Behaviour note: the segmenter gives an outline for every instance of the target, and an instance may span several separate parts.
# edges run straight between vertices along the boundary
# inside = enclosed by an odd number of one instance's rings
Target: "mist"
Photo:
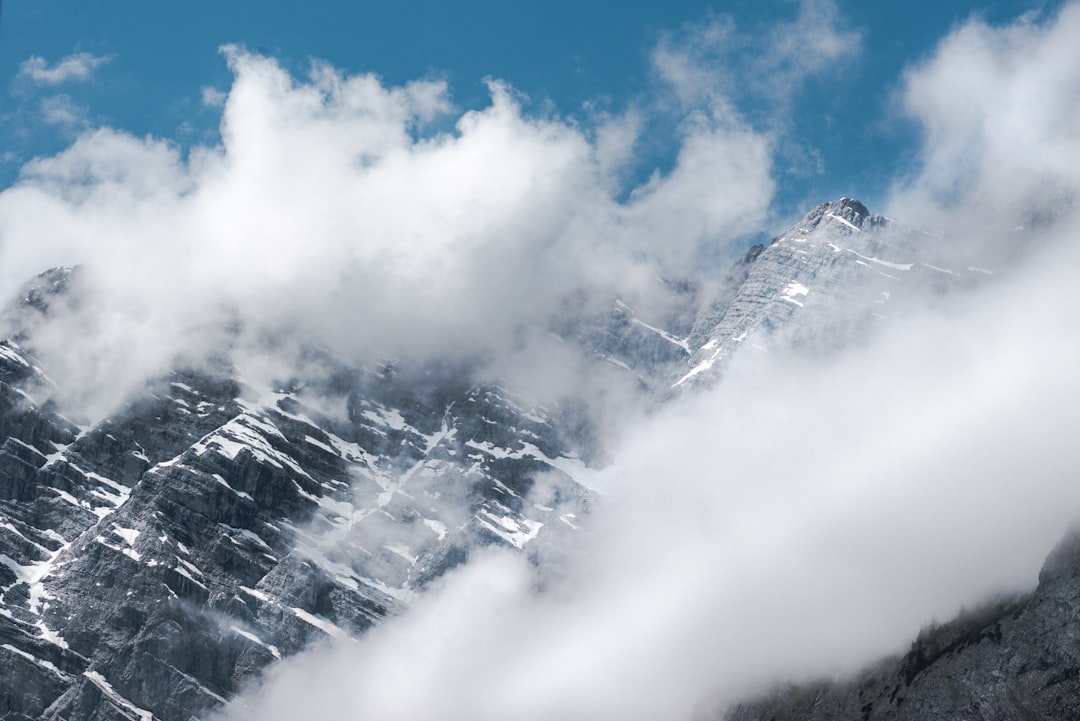
[[[491,548],[435,584],[404,613],[355,640],[328,641],[279,664],[215,718],[540,719],[693,719],[719,716],[725,706],[780,681],[850,674],[884,654],[901,652],[922,626],[996,594],[1031,589],[1043,557],[1080,515],[1079,456],[1074,429],[1080,427],[1080,341],[1074,333],[1080,256],[1075,230],[1080,90],[1069,71],[1080,66],[1080,6],[1072,2],[1053,18],[1026,17],[999,29],[971,19],[898,80],[896,110],[924,132],[917,165],[900,173],[884,206],[899,221],[938,230],[957,258],[983,258],[996,272],[980,285],[888,318],[864,343],[808,357],[778,342],[770,354],[742,354],[715,387],[671,401],[657,412],[622,414],[628,403],[601,406],[611,462],[592,477],[603,502],[551,564]],[[64,153],[28,164],[19,183],[0,194],[0,287],[14,288],[45,267],[83,264],[77,302],[32,334],[33,350],[62,390],[61,408],[93,421],[170,365],[272,334],[297,338],[357,364],[381,358],[479,358],[526,389],[558,396],[591,386],[580,365],[542,331],[571,292],[655,296],[655,278],[694,273],[704,258],[733,253],[770,218],[777,155],[788,143],[783,119],[757,126],[740,113],[709,43],[729,41],[735,28],[712,22],[662,41],[654,55],[661,96],[678,99],[678,152],[672,169],[627,189],[624,170],[635,158],[643,110],[585,124],[555,115],[533,115],[511,85],[492,80],[488,108],[460,113],[445,83],[423,80],[397,87],[315,63],[306,79],[293,77],[272,59],[232,47],[223,50],[236,79],[222,100],[221,145],[191,149],[102,127],[86,132]],[[775,113],[788,113],[797,84],[857,55],[859,40],[828,3],[804,3],[795,29],[820,22],[824,40],[795,63],[790,36],[778,31],[767,43],[780,61],[764,62]]]

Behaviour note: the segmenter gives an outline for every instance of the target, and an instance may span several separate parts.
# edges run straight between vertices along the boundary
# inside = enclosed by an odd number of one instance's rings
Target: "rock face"
[[[432,581],[490,543],[516,548],[532,557],[580,525],[594,500],[586,485],[589,467],[601,457],[587,419],[574,404],[537,408],[498,383],[471,381],[470,369],[394,363],[358,370],[311,350],[295,376],[267,386],[248,381],[232,361],[222,358],[197,369],[176,369],[108,418],[90,427],[78,427],[46,402],[52,383],[33,357],[33,334],[55,308],[69,303],[79,273],[57,268],[29,283],[1,319],[10,332],[0,346],[0,664],[0,721],[142,719],[186,721],[223,702],[270,664],[325,636],[355,635],[402,609]],[[845,342],[878,322],[910,291],[928,284],[940,291],[982,276],[982,271],[950,268],[935,259],[935,238],[900,227],[850,199],[822,205],[768,246],[755,246],[736,264],[718,293],[688,281],[664,281],[665,308],[635,308],[620,298],[599,315],[567,314],[553,322],[552,331],[612,373],[626,374],[660,401],[716,381],[733,356],[766,350],[778,340],[811,349]],[[902,690],[892,681],[864,692],[867,719],[919,708],[914,690],[943,659],[970,658],[983,674],[998,673],[1001,698],[1036,698],[1015,685],[1024,677],[1076,699],[1075,666],[1053,661],[1075,636],[1068,611],[1080,596],[1073,550],[1056,555],[1036,596],[994,610],[954,638],[947,626],[920,640],[921,656],[896,663]],[[1030,658],[1031,667],[987,666],[970,653],[996,645],[1020,658]],[[1018,650],[1035,622],[1059,640],[1059,652],[1042,642],[1026,657]],[[748,705],[736,719],[770,718]],[[1050,683],[1062,668],[1073,674]],[[836,694],[838,714],[849,706]]]
[[[83,430],[38,406],[20,387],[44,382],[30,357],[12,341],[0,345],[0,424],[6,435],[0,458],[0,663],[9,671],[0,682],[0,719],[184,719],[223,702],[248,677],[323,635],[356,635],[404,605],[430,581],[483,545],[535,546],[586,512],[591,494],[569,476],[584,465],[541,408],[525,408],[503,388],[428,382],[387,367],[374,374],[343,372],[313,390],[252,388],[225,371],[175,372],[119,413]],[[339,416],[306,404],[307,398],[338,402]],[[533,480],[545,475],[544,497],[530,496]]]
[[[924,630],[903,657],[888,660],[846,683],[822,683],[780,690],[770,697],[742,705],[725,716],[725,721],[931,721],[1019,719],[1080,719],[1080,534],[1067,537],[1045,562],[1037,589],[1029,596],[998,601],[944,625]]]

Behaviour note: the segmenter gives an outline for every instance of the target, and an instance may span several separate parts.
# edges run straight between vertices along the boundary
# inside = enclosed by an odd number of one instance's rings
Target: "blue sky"
[[[509,3],[499,1],[363,3],[208,2],[152,3],[116,0],[93,3],[70,0],[7,0],[0,30],[0,159],[0,188],[13,182],[27,159],[61,150],[81,131],[103,125],[171,140],[182,146],[214,142],[221,109],[203,104],[203,88],[227,90],[232,78],[218,47],[231,43],[274,58],[296,75],[303,75],[312,59],[322,59],[348,73],[375,72],[392,86],[418,78],[445,78],[457,108],[479,108],[490,102],[484,79],[500,78],[528,97],[525,111],[540,115],[557,114],[587,125],[597,111],[618,113],[656,94],[656,73],[650,58],[660,43],[679,43],[691,29],[716,22],[733,22],[736,33],[713,59],[735,77],[751,70],[756,41],[778,22],[791,21],[799,12],[792,0],[760,2],[569,2],[565,0]],[[874,202],[914,161],[918,130],[898,112],[892,99],[905,68],[925,58],[948,32],[974,15],[1001,24],[1028,12],[1053,12],[1056,2],[943,0],[935,2],[839,2],[837,26],[858,36],[858,49],[795,89],[788,109],[781,112],[758,96],[733,91],[736,109],[756,127],[770,126],[781,113],[785,142],[798,152],[780,154],[774,173],[779,184],[773,214],[780,219],[836,195],[855,195]],[[653,117],[631,174],[638,180],[671,164],[678,145],[669,138],[672,123]],[[48,67],[79,53],[102,60],[88,77],[50,85],[31,82],[20,70],[33,57]],[[52,123],[43,119],[46,108],[52,108]]]

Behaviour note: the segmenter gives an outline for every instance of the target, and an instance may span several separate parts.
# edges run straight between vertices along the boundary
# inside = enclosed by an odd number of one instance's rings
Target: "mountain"
[[[583,528],[597,495],[589,486],[590,471],[605,461],[593,420],[573,397],[542,407],[470,365],[397,359],[359,368],[311,347],[285,359],[295,368],[270,384],[256,380],[230,352],[161,375],[109,416],[89,426],[68,420],[52,400],[56,386],[34,353],[34,336],[57,313],[79,302],[79,270],[53,269],[30,281],[3,315],[9,338],[0,343],[0,626],[0,719],[135,720],[185,721],[226,701],[275,662],[326,636],[354,636],[407,607],[431,582],[488,544],[518,549],[536,561]],[[902,226],[847,198],[820,206],[768,245],[751,248],[719,283],[663,279],[659,306],[641,306],[616,294],[600,312],[582,312],[571,297],[548,331],[604,371],[631,381],[658,404],[715,383],[734,358],[784,347],[818,354],[857,340],[929,287],[936,294],[985,279],[989,271],[947,260],[937,237]],[[957,647],[945,626],[900,673],[926,679]],[[1015,645],[1026,631],[1014,604],[990,613],[997,625],[980,637]],[[1052,622],[1037,594],[1018,602],[1029,616]],[[1064,588],[1076,589],[1070,564],[1056,564]],[[735,712],[741,721],[770,714],[751,704]],[[884,686],[873,690],[876,713],[885,713]],[[798,718],[803,690],[787,703]]]
[[[591,494],[570,476],[584,466],[543,409],[523,407],[510,392],[495,386],[469,385],[385,366],[372,374],[342,370],[319,389],[318,401],[340,400],[340,415],[304,403],[312,388],[254,388],[235,377],[234,369],[175,371],[106,420],[83,430],[33,402],[20,388],[48,383],[29,355],[10,340],[0,347],[5,444],[0,449],[0,584],[3,591],[0,655],[13,672],[0,690],[1,718],[186,718],[227,698],[246,677],[322,635],[354,635],[401,609],[433,578],[468,558],[471,549],[491,542],[531,549],[587,511]],[[528,495],[534,478],[546,476],[544,505]]]

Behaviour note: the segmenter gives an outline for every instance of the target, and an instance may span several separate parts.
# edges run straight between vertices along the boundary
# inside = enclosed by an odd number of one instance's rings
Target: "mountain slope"
[[[177,372],[119,413],[85,430],[43,410],[15,387],[35,372],[30,358],[14,343],[6,343],[0,360],[7,440],[0,453],[0,587],[3,599],[0,654],[17,673],[0,687],[0,718],[137,718],[144,712],[160,719],[182,719],[221,702],[266,665],[324,635],[355,635],[407,603],[428,581],[466,558],[476,546],[496,543],[520,547],[574,523],[566,519],[586,509],[589,493],[564,473],[582,465],[538,409],[522,409],[507,392],[491,386],[460,387],[447,397],[411,382],[398,383],[389,370],[338,389],[347,417],[334,419],[303,403],[303,392],[250,388],[224,373]],[[551,506],[526,501],[536,475],[553,479]]]

